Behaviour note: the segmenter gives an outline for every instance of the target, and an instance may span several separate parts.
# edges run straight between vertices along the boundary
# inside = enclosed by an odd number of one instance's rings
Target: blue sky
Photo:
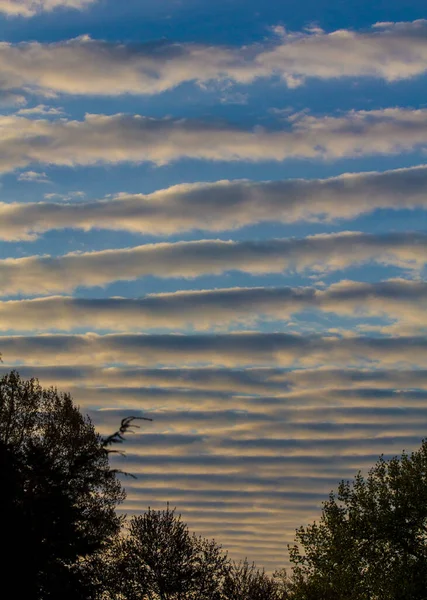
[[[288,564],[287,548],[296,527],[315,518],[326,495],[339,481],[370,465],[380,453],[390,454],[417,448],[424,434],[427,417],[427,314],[426,307],[427,205],[427,14],[423,0],[399,2],[290,2],[170,0],[0,0],[0,319],[3,371],[17,364],[23,374],[38,376],[43,384],[67,389],[105,432],[125,413],[153,416],[154,422],[129,441],[126,469],[142,476],[128,487],[127,513],[171,502],[197,532],[217,538],[237,559],[245,556],[270,570]]]

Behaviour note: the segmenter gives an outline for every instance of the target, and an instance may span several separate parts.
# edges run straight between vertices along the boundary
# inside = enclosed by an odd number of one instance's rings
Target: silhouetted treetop
[[[9,567],[14,572],[18,563],[23,576],[16,584],[22,588],[18,595],[29,600],[57,598],[91,598],[90,582],[85,580],[80,564],[84,558],[99,550],[120,531],[122,520],[114,510],[124,498],[124,491],[114,470],[110,466],[103,439],[96,432],[89,418],[83,416],[74,404],[69,394],[63,394],[52,388],[44,390],[36,379],[24,380],[14,371],[0,379],[0,454],[2,469],[2,491],[0,505],[9,550],[4,572]]]
[[[296,538],[297,544],[290,549],[296,593],[295,598],[305,600],[321,598],[340,600],[393,600],[397,599],[418,600],[426,597],[427,583],[427,441],[424,440],[420,449],[409,455],[405,453],[388,461],[381,456],[366,478],[359,472],[353,481],[342,481],[336,493],[332,492],[324,505],[320,521],[297,530]]]

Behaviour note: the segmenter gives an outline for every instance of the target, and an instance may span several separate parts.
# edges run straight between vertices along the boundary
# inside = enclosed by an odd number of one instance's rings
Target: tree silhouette
[[[232,564],[216,542],[190,533],[186,524],[168,507],[160,512],[149,508],[146,513],[132,517],[127,523],[115,511],[125,494],[117,476],[121,471],[109,465],[110,453],[122,453],[115,447],[124,441],[125,434],[136,425],[136,417],[124,417],[117,431],[105,438],[96,433],[90,419],[82,415],[68,394],[59,393],[55,388],[43,389],[36,379],[23,380],[15,370],[0,379],[0,463],[3,484],[0,505],[7,553],[2,562],[5,587],[14,591],[15,596],[31,600],[283,600],[277,581],[246,563]],[[22,577],[16,578],[17,567]]]
[[[126,600],[220,600],[222,583],[227,569],[227,559],[220,546],[213,540],[208,540],[190,533],[184,522],[168,507],[164,510],[157,511],[150,508],[146,513],[132,517],[129,522],[126,538],[117,540],[116,547],[112,551],[113,559],[107,562],[110,568],[110,581],[119,583],[112,598],[119,597],[120,592]]]
[[[225,600],[284,600],[288,597],[286,580],[282,573],[278,573],[271,577],[263,570],[258,569],[253,562],[251,565],[246,558],[238,563],[234,562],[230,564],[224,583],[223,590]]]
[[[1,565],[6,576],[14,577],[17,565],[22,576],[14,579],[11,585],[18,597],[37,600],[90,598],[95,597],[96,591],[84,566],[84,559],[103,549],[119,532],[122,522],[115,509],[124,498],[124,491],[117,477],[117,471],[110,468],[107,444],[95,431],[89,418],[85,418],[73,404],[70,395],[59,393],[54,389],[43,389],[35,379],[24,380],[14,371],[0,379],[0,454],[2,473],[2,490],[0,504],[7,555]]]
[[[427,441],[424,440],[420,449],[410,455],[405,453],[388,461],[382,455],[365,480],[359,471],[353,481],[341,481],[336,494],[332,492],[324,505],[320,521],[297,530],[296,543],[290,550],[293,566],[293,581],[296,598],[306,600],[314,599],[337,600],[390,600],[394,599],[419,600],[426,597],[427,583]]]

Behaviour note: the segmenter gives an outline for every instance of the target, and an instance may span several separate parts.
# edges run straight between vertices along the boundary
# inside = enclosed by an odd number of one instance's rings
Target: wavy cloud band
[[[115,114],[117,115],[88,114],[83,121],[35,119],[13,115],[0,117],[0,171],[9,171],[35,163],[72,166],[76,165],[117,164],[123,162],[149,162],[161,165],[183,158],[210,160],[249,161],[280,161],[290,158],[325,158],[334,159],[376,154],[389,154],[424,148],[427,143],[427,109],[389,108],[369,111],[352,111],[340,116],[319,117],[302,115],[285,129],[267,130],[260,128],[245,130],[229,124],[207,122],[185,119],[157,119],[134,115]]]
[[[221,231],[232,230],[262,222],[331,221],[350,219],[381,209],[401,210],[406,209],[427,209],[427,167],[423,165],[418,167],[379,172],[346,174],[328,179],[307,180],[303,179],[259,182],[253,181],[221,181],[210,183],[181,184],[146,195],[140,194],[121,194],[115,197],[97,201],[18,203],[0,203],[0,239],[12,241],[33,239],[39,234],[53,229],[72,228],[85,230],[98,229],[113,229],[158,236],[171,235],[190,230]]]
[[[133,280],[149,275],[164,278],[193,278],[208,274],[215,275],[236,270],[247,273],[258,274],[311,271],[319,274],[331,271],[339,271],[349,266],[372,262],[418,271],[423,268],[427,260],[427,234],[419,232],[410,233],[368,234],[353,232],[344,232],[336,234],[323,234],[299,239],[295,238],[240,242],[216,240],[150,244],[124,249],[97,251],[85,253],[72,253],[57,257],[45,256],[34,256],[0,260],[0,289],[3,296],[23,293],[33,295],[47,294],[70,291],[80,286],[104,286],[117,280]]]
[[[3,76],[0,86],[4,89],[24,89],[48,95],[55,93],[92,95],[149,94],[161,93],[189,81],[206,84],[211,81],[230,81],[243,84],[251,83],[261,77],[279,76],[291,88],[302,84],[308,78],[333,79],[343,77],[376,77],[390,82],[425,74],[427,67],[427,20],[418,20],[413,22],[378,24],[365,31],[338,30],[329,33],[319,30],[291,33],[278,26],[268,43],[236,48],[198,44],[163,42],[140,45],[127,45],[94,40],[87,36],[49,44],[34,42],[15,44],[3,43],[0,48],[0,68]],[[10,15],[31,16],[39,12],[61,7],[83,9],[97,0],[0,0],[0,10]]]
[[[241,323],[252,324],[263,319],[288,320],[292,315],[308,309],[315,309],[354,317],[383,316],[401,321],[406,326],[410,325],[418,331],[427,325],[427,281],[394,280],[374,283],[364,283],[345,281],[335,284],[324,290],[309,287],[299,288],[237,288],[180,292],[165,294],[150,295],[143,298],[90,298],[56,297],[0,302],[0,331],[48,331],[56,330],[69,331],[81,327],[87,327],[98,330],[131,331],[165,328],[175,330],[191,327],[201,330],[211,328],[226,328]]]

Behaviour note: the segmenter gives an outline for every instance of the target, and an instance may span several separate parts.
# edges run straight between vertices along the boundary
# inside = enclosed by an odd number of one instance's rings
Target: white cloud
[[[294,314],[307,309],[317,309],[353,317],[372,316],[382,316],[416,328],[418,332],[427,327],[427,282],[400,280],[372,283],[342,281],[323,290],[312,288],[237,288],[180,292],[147,296],[143,298],[108,298],[90,299],[66,297],[53,297],[0,302],[0,330],[31,331],[61,330],[68,331],[82,327],[89,327],[93,330],[132,331],[165,328],[173,330],[184,329],[190,326],[202,330],[211,327],[227,328],[236,323],[253,323],[263,318],[287,320]]]
[[[164,42],[137,46],[109,43],[92,39],[88,36],[50,44],[34,42],[15,44],[3,43],[0,48],[0,64],[3,75],[2,86],[8,88],[22,88],[48,94],[57,93],[117,95],[125,93],[150,94],[162,92],[189,80],[204,84],[210,81],[249,83],[260,77],[280,76],[291,88],[300,85],[308,77],[327,79],[341,77],[376,77],[391,81],[413,77],[425,73],[427,68],[427,20],[418,20],[413,22],[391,23],[383,27],[374,27],[365,32],[342,30],[326,33],[320,30],[291,33],[276,28],[276,36],[265,44],[233,48],[222,46]],[[28,1],[16,2],[0,0],[0,11],[30,16],[41,10],[51,10],[59,5],[82,9],[95,0],[54,0],[42,2]]]
[[[40,12],[48,12],[58,8],[63,8],[82,9],[97,1],[98,0],[0,0],[0,11],[10,16],[31,17]]]
[[[44,104],[40,104],[30,108],[23,108],[17,111],[16,115],[25,116],[31,115],[44,116],[60,116],[64,114],[63,110],[59,108],[49,106]]]
[[[322,221],[327,222],[343,219],[349,219],[380,209],[398,210],[419,208],[427,210],[427,166],[382,172],[344,174],[330,179],[306,180],[302,179],[259,182],[243,180],[208,183],[181,184],[146,195],[140,194],[124,194],[98,201],[82,202],[80,198],[72,203],[72,194],[60,197],[68,203],[0,203],[0,238],[7,240],[21,240],[52,229],[75,228],[86,230],[97,228],[123,230],[151,235],[170,235],[194,229],[216,231],[230,230],[266,221],[289,223],[300,221]],[[49,194],[44,196],[48,200],[55,200],[58,194]]]
[[[18,181],[33,183],[51,183],[46,173],[44,172],[28,171],[24,171],[18,175]]]
[[[0,45],[0,65],[4,74],[1,86],[7,89],[21,88],[48,95],[60,93],[73,94],[118,95],[126,93],[143,94],[159,93],[190,80],[205,81],[228,78],[235,68],[237,76],[241,69],[243,77],[250,80],[254,77],[249,73],[245,75],[246,70],[243,56],[227,48],[190,44],[167,43],[163,42],[143,45],[126,45],[94,40],[86,35],[77,38],[57,43],[46,44],[35,42],[12,44],[6,42]]]
[[[55,200],[57,201],[54,205],[55,207],[62,206],[58,202],[58,200],[65,202],[76,202],[77,199],[81,201],[86,197],[86,193],[82,191],[71,191],[65,194],[57,193],[48,193],[44,194],[44,198],[49,201]],[[16,206],[16,204],[9,204],[9,206]],[[0,212],[1,210],[1,203],[0,205]],[[44,203],[39,203],[42,205]]]
[[[228,124],[182,119],[158,119],[120,114],[111,116],[88,114],[83,121],[31,119],[14,115],[0,117],[0,171],[8,171],[34,163],[61,165],[92,165],[101,163],[140,162],[146,161],[161,165],[182,158],[213,160],[267,161],[301,157],[330,159],[375,154],[387,154],[425,148],[427,141],[427,109],[388,108],[370,111],[352,111],[341,116],[316,117],[304,115],[291,124],[290,128],[282,130],[266,130],[259,128],[244,130]]]
[[[1,292],[3,296],[21,293],[35,295],[70,291],[79,286],[103,286],[116,280],[132,280],[148,275],[160,277],[184,277],[191,278],[209,274],[219,274],[233,270],[256,274],[301,271],[324,272],[343,269],[349,266],[373,261],[406,269],[421,270],[427,260],[427,234],[418,233],[393,233],[382,235],[375,235],[351,232],[327,235],[318,235],[301,239],[297,238],[240,242],[216,240],[206,240],[186,242],[149,244],[132,248],[81,253],[72,253],[58,257],[36,256],[0,260]]]
[[[374,27],[364,33],[344,29],[328,33],[318,30],[312,33],[288,33],[284,30],[278,32],[282,42],[272,49],[262,52],[257,58],[256,63],[267,72],[279,73],[288,83],[290,87],[301,84],[308,77],[327,79],[349,76],[354,77],[366,76],[383,78],[388,81],[404,79],[425,73],[427,66],[427,20],[419,20],[413,22],[389,23],[381,27]]]

